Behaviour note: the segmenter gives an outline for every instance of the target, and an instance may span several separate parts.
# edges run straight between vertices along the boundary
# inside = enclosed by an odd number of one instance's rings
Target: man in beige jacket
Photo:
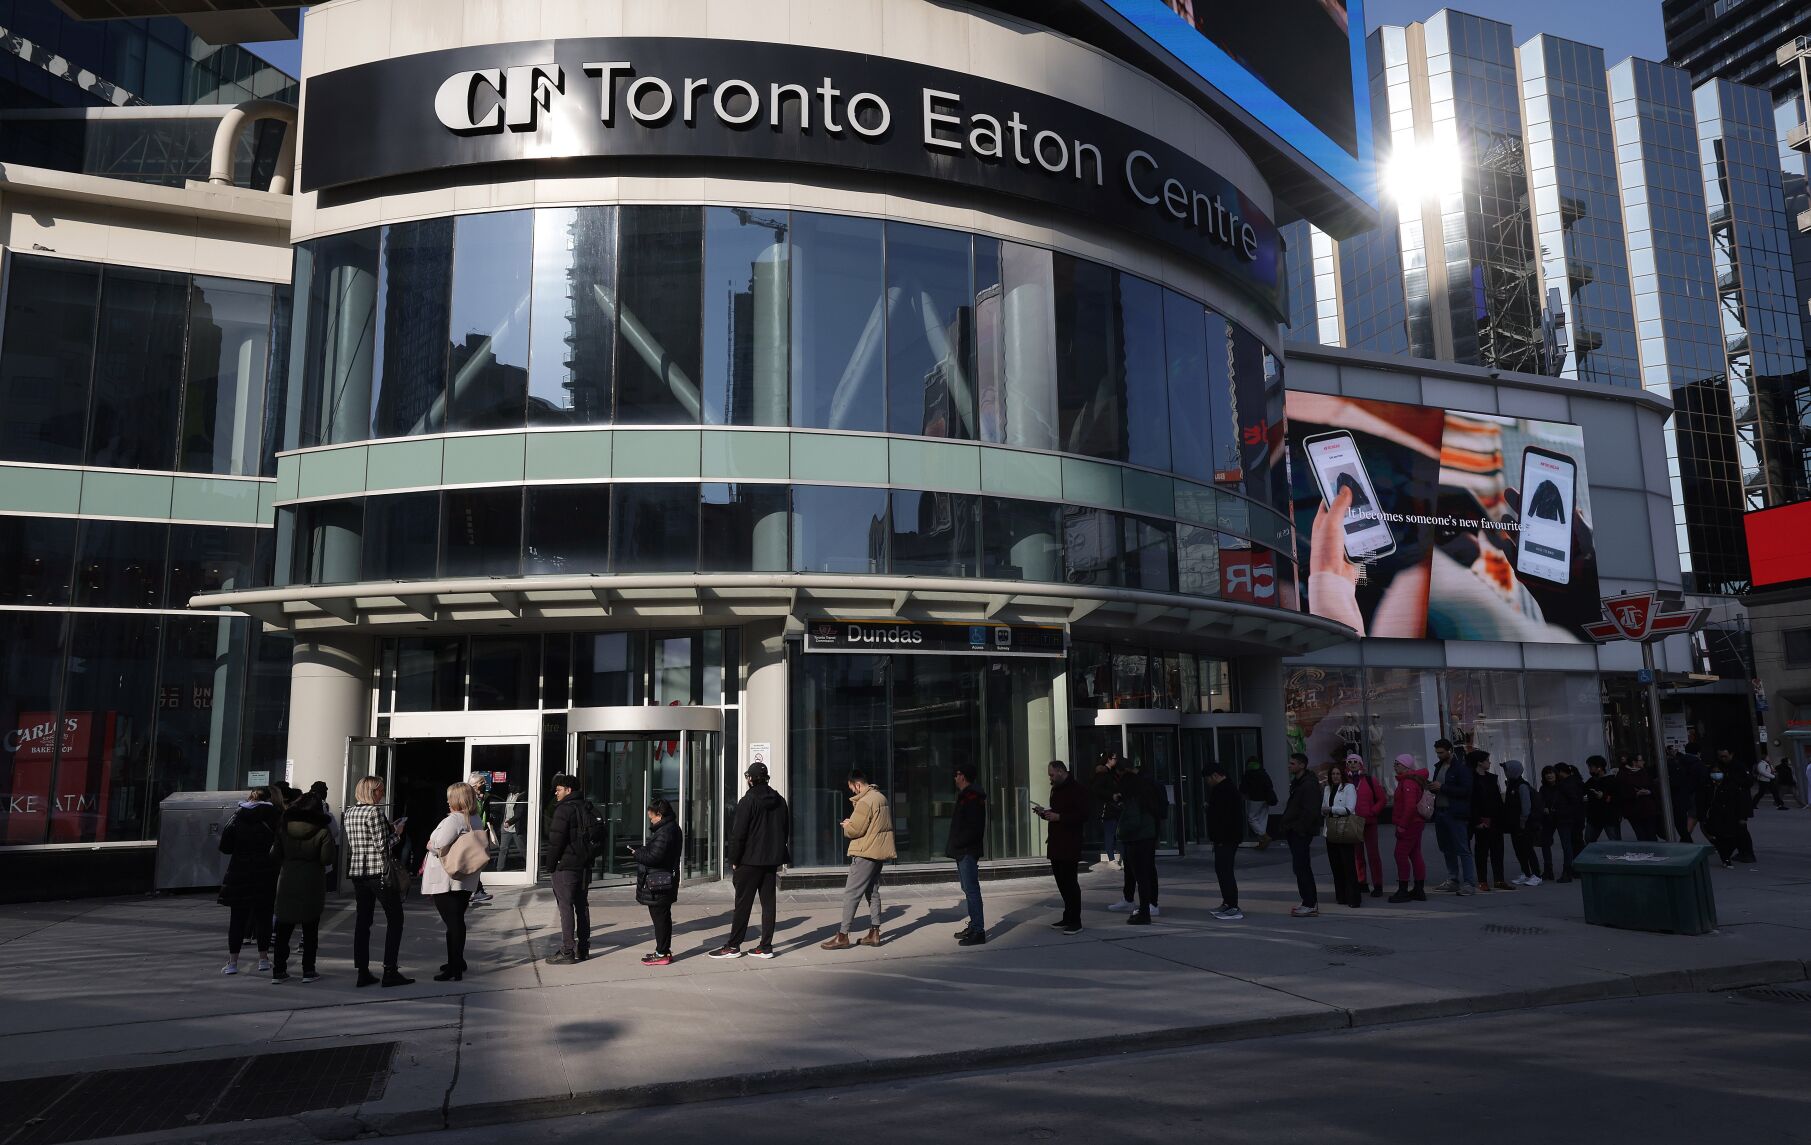
[[[893,826],[888,801],[882,793],[867,783],[864,773],[854,769],[849,775],[847,783],[853,805],[850,816],[840,824],[847,840],[850,866],[843,893],[843,918],[838,934],[820,947],[827,950],[849,949],[853,944],[849,937],[858,905],[866,898],[869,905],[870,929],[858,944],[880,946],[881,899],[878,893],[879,880],[885,862],[896,857]]]

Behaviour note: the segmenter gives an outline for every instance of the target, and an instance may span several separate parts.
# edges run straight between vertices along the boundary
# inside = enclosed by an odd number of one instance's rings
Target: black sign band
[[[676,38],[621,38],[513,43],[400,57],[314,76],[306,84],[301,189],[312,191],[435,170],[485,164],[578,159],[694,159],[798,163],[941,181],[1037,201],[1111,223],[1213,265],[1278,315],[1281,278],[1279,235],[1273,222],[1229,181],[1179,149],[1113,119],[1044,94],[948,70],[881,57],[788,45]]]
[[[1065,629],[1057,627],[991,624],[819,619],[807,621],[803,647],[807,652],[1011,656],[1058,658],[1068,655]]]

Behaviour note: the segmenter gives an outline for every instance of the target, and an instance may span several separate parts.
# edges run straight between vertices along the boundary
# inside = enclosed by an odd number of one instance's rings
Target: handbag
[[[1327,832],[1327,842],[1334,844],[1358,844],[1363,842],[1366,834],[1366,822],[1364,817],[1354,814],[1336,816],[1328,815]]]
[[[1416,804],[1416,810],[1421,819],[1430,820],[1434,817],[1437,806],[1437,801],[1435,793],[1424,786]]]
[[[491,853],[484,836],[468,829],[459,835],[442,856],[442,867],[451,878],[464,879],[477,875],[491,860]]]
[[[643,885],[646,890],[663,894],[675,890],[677,885],[677,872],[669,869],[659,868],[646,869],[643,879]]]

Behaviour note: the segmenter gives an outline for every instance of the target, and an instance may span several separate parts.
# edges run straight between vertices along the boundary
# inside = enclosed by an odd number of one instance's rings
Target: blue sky
[[[1595,45],[1605,50],[1606,63],[1612,65],[1630,56],[1664,61],[1665,51],[1660,0],[1467,0],[1445,5],[1436,0],[1365,0],[1367,22],[1373,27],[1382,24],[1404,24],[1421,20],[1445,6],[1514,25],[1517,44],[1542,32]]]

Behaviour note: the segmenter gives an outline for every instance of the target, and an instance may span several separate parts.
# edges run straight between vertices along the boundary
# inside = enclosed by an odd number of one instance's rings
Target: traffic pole
[[[1670,788],[1670,772],[1666,757],[1661,711],[1658,676],[1651,642],[1643,641],[1641,645],[1644,669],[1647,677],[1646,690],[1655,762],[1655,773],[1658,778],[1663,809],[1663,822],[1660,833],[1662,840],[1673,839],[1674,827],[1673,803]]]

